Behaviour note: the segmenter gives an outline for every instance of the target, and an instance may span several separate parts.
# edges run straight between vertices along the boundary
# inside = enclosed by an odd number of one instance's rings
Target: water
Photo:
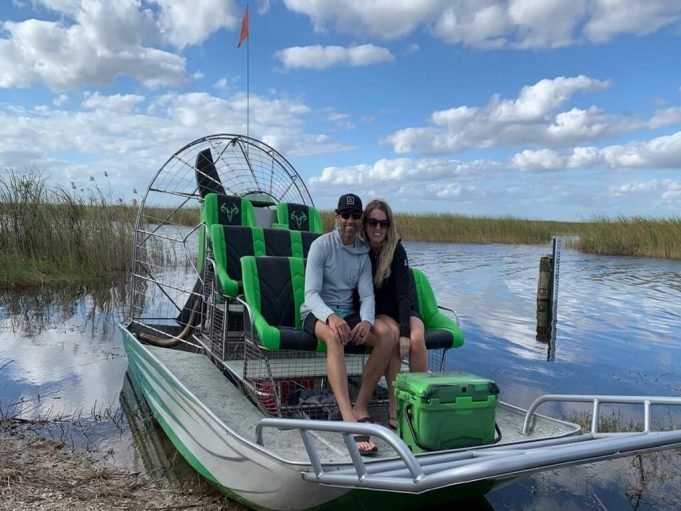
[[[502,399],[526,408],[536,396],[546,393],[652,394],[678,395],[680,390],[681,330],[681,262],[650,259],[594,256],[563,249],[556,339],[553,346],[536,340],[536,289],[540,256],[550,253],[550,247],[406,243],[412,265],[422,268],[430,279],[440,304],[458,311],[465,333],[465,346],[449,353],[448,367],[491,377],[500,385]],[[85,449],[122,467],[170,478],[189,476],[187,467],[143,409],[126,381],[127,362],[116,325],[125,315],[125,284],[115,284],[98,289],[74,288],[30,293],[4,292],[0,298],[0,411],[13,416],[21,409],[24,418],[49,420],[29,426],[41,433]],[[681,497],[681,457],[674,451],[543,472],[500,489],[488,495],[478,508],[501,510],[522,509],[675,509]],[[562,410],[570,414],[572,407],[567,405]]]

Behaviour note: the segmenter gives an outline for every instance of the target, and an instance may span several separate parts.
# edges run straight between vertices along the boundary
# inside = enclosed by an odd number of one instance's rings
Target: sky
[[[249,37],[237,48],[245,1],[223,0],[0,0],[0,173],[38,171],[52,184],[82,188],[97,186],[116,200],[131,201],[144,191],[158,169],[173,153],[194,140],[215,133],[247,133],[279,150],[301,174],[318,208],[333,209],[338,195],[351,191],[366,200],[383,197],[400,213],[444,213],[578,221],[600,216],[677,217],[681,200],[681,1],[673,0],[266,0],[249,2]]]

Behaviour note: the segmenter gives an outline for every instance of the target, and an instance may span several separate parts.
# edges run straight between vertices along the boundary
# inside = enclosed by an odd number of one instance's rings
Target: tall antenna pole
[[[247,113],[247,128],[246,132],[247,138],[249,138],[250,118],[250,37],[248,37],[246,43],[247,41]],[[249,3],[247,2],[246,10],[247,28],[248,30],[249,20]]]
[[[246,134],[249,138],[250,124],[250,48],[249,25],[249,3],[247,1],[242,20],[240,33],[237,47],[240,47],[244,40],[246,40],[247,46],[247,106],[246,111],[247,119]]]

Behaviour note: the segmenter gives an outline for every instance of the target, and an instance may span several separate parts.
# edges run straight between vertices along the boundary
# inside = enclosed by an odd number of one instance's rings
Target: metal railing
[[[681,397],[634,396],[600,395],[587,395],[581,396],[575,395],[553,394],[549,394],[538,397],[530,406],[525,418],[522,430],[522,435],[528,435],[531,420],[539,406],[545,403],[552,402],[593,403],[591,433],[596,434],[599,428],[601,407],[602,404],[637,404],[643,406],[643,417],[644,421],[643,432],[651,432],[650,420],[651,416],[651,406],[656,405],[681,406]]]
[[[599,403],[640,404],[645,407],[645,432],[598,433],[592,426],[592,433],[565,437],[550,437],[509,444],[496,444],[453,450],[429,452],[415,456],[397,435],[383,426],[372,424],[273,418],[262,419],[256,426],[256,442],[264,447],[263,430],[267,428],[299,429],[312,471],[301,469],[302,478],[314,483],[346,488],[362,488],[404,492],[414,494],[445,487],[463,485],[484,480],[499,482],[554,468],[619,458],[642,453],[681,447],[681,428],[665,431],[650,431],[650,405],[681,405],[681,397],[545,395],[537,399],[528,410],[523,428],[527,429],[539,405],[549,401],[572,402],[593,402],[597,417]],[[314,442],[314,432],[328,432],[341,434],[352,463],[340,461],[323,463]],[[382,448],[391,448],[397,456],[362,459],[353,437],[356,433],[370,435],[385,442]]]

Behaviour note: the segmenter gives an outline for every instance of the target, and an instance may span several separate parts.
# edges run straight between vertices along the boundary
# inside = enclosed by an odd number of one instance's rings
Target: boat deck
[[[176,376],[194,396],[216,415],[228,428],[241,437],[254,443],[256,439],[256,423],[268,416],[261,411],[231,382],[222,373],[205,355],[158,347],[146,346],[146,348]],[[502,432],[502,439],[496,446],[522,441],[536,440],[575,434],[578,430],[574,424],[564,422],[540,416],[535,421],[533,431],[528,435],[521,435],[525,412],[506,404],[502,403],[497,407],[496,420]],[[299,431],[267,428],[264,437],[264,445],[271,448],[276,445],[276,454],[283,459],[296,462],[310,463]],[[342,463],[351,461],[341,433],[314,431],[312,435],[315,440],[315,446],[323,463]],[[381,440],[374,438],[375,443],[380,447],[377,455],[366,459],[384,459],[396,457],[394,450]]]

